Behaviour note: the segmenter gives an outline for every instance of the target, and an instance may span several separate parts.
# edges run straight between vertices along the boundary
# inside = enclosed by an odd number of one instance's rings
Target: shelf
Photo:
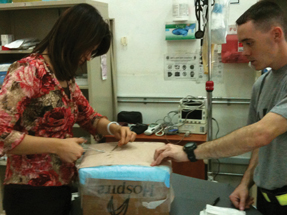
[[[6,166],[7,162],[6,160],[0,160],[0,166]]]
[[[90,88],[86,85],[84,85],[80,86],[79,84],[79,88],[82,89],[88,89]]]
[[[0,54],[28,54],[32,52],[32,50],[6,50],[8,51],[4,50],[2,50],[1,49]]]
[[[94,3],[93,1],[89,0],[68,0],[64,1],[47,1],[29,2],[24,2],[12,3],[0,4],[0,10],[19,10],[28,9],[49,8],[69,7],[76,5],[74,4],[86,3],[90,3],[90,4]],[[105,3],[97,2],[95,3],[98,5],[106,6],[106,4]]]

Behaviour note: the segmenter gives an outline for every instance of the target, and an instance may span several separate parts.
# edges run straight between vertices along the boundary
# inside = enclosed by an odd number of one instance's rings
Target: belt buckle
[[[281,206],[286,206],[287,204],[287,194],[283,194],[281,195],[277,195],[276,197],[278,201]]]
[[[269,198],[267,193],[261,190],[261,192],[266,201],[270,203],[271,201]]]
[[[267,202],[276,202],[278,203],[282,206],[286,206],[287,204],[287,193],[283,194],[280,194],[276,195],[273,193],[265,189],[260,188],[262,189],[260,189],[264,197]]]

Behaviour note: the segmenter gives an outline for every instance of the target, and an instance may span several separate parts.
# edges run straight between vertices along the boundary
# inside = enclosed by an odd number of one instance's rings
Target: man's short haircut
[[[265,0],[261,1],[260,1],[253,5],[244,13],[236,20],[236,24],[239,26],[251,20],[254,24],[256,28],[263,32],[266,32],[270,30],[272,26],[280,26],[284,32],[285,40],[287,39],[287,20],[286,16],[283,11],[276,3]]]

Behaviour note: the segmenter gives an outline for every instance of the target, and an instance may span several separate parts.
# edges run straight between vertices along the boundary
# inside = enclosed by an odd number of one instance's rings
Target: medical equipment
[[[184,133],[189,132],[199,134],[205,134],[207,130],[207,116],[206,103],[206,99],[200,100],[201,99],[189,98],[185,98],[181,100],[180,99],[179,112],[178,127],[180,133]]]
[[[146,135],[152,135],[152,134],[157,132],[158,131],[162,128],[161,124],[157,123],[151,123],[148,127],[146,131],[143,133]]]
[[[195,10],[196,18],[198,22],[198,29],[195,34],[195,36],[198,40],[199,39],[203,38],[204,34],[204,30],[201,30],[201,14],[203,10],[203,8],[206,2],[205,2],[201,0],[195,0]]]

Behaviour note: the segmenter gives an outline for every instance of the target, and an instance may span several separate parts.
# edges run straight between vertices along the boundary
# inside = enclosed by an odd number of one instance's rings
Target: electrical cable
[[[217,172],[215,173],[214,174],[213,180],[215,180],[220,171],[220,167],[221,163],[220,163],[219,159],[215,159],[217,162],[217,166],[218,164],[217,168]],[[217,126],[217,132],[215,136],[215,139],[217,139],[217,135],[218,135],[220,128],[219,130],[219,125],[216,119],[214,118],[211,119],[214,120],[216,122]]]
[[[154,122],[160,124],[161,124],[161,129],[160,129],[154,134],[157,136],[161,136],[165,135],[165,140],[168,142],[172,143],[168,138],[168,134],[176,134],[183,138],[177,142],[172,144],[178,144],[186,137],[190,136],[193,133],[189,132],[184,133],[186,134],[181,135],[177,133],[179,127],[184,125],[188,119],[188,115],[194,111],[201,108],[205,104],[204,101],[197,100],[199,99],[193,96],[189,95],[180,100],[179,109],[180,109],[184,112],[188,112],[187,113],[183,122],[179,125],[178,121],[177,123],[172,122],[174,121],[174,117],[179,114],[178,110],[171,111],[167,113],[167,114],[163,119],[159,119]],[[192,110],[190,110],[190,106],[194,106]],[[173,130],[175,131],[170,131]]]
[[[217,126],[217,132],[215,136],[215,139],[219,138],[218,137],[219,129],[219,125],[216,119],[214,118],[211,119],[214,120],[216,122]]]
[[[157,121],[155,122],[161,124],[161,129],[156,132],[155,135],[157,136],[161,136],[165,135],[165,130],[166,128],[174,126],[173,119],[173,117],[177,115],[178,113],[177,109],[176,111],[172,111],[168,112],[168,114],[162,119],[155,120]],[[169,115],[171,114],[174,113],[174,115],[172,116]],[[162,121],[162,123],[158,122],[161,121]]]
[[[178,134],[177,135],[182,137],[182,139],[175,143],[174,143],[169,140],[168,141],[167,134],[165,134],[165,137],[166,141],[175,145],[179,144],[186,136],[185,134],[182,136]]]
[[[161,125],[161,129],[154,134],[157,136],[163,136],[164,134],[164,127],[162,126]]]

